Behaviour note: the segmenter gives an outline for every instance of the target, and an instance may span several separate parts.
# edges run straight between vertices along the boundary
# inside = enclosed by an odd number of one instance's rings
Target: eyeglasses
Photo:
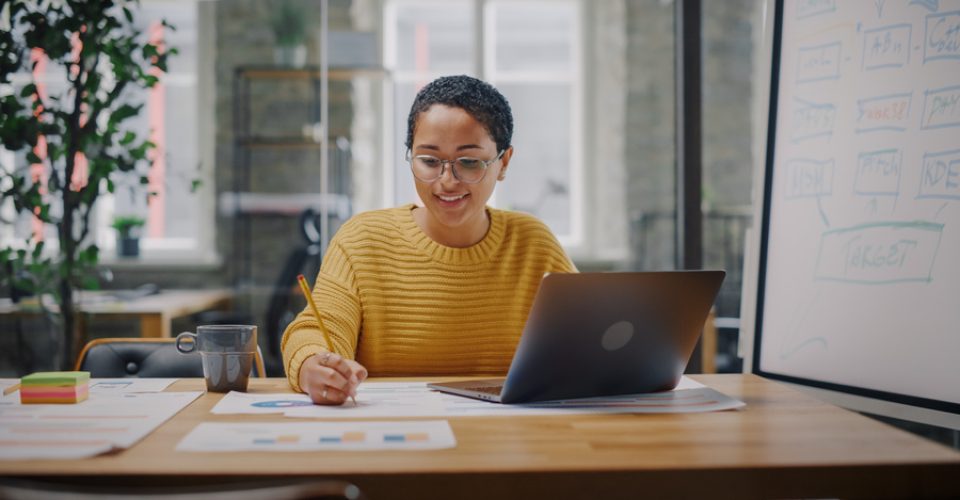
[[[499,160],[506,151],[502,149],[494,159],[484,160],[468,157],[462,157],[451,160],[444,160],[428,155],[411,156],[411,152],[407,150],[406,159],[410,164],[413,175],[418,179],[424,182],[432,182],[442,177],[446,164],[450,164],[454,177],[459,181],[470,184],[478,183],[484,178],[489,165]]]

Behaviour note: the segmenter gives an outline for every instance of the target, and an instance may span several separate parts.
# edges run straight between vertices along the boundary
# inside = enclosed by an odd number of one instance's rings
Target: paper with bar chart
[[[744,406],[743,402],[736,400],[685,377],[674,391],[569,400],[523,405],[504,405],[436,392],[428,388],[424,382],[368,382],[360,385],[356,404],[348,402],[338,406],[313,405],[305,395],[269,394],[230,393],[222,399],[212,411],[219,414],[281,413],[288,417],[317,418],[368,418],[537,415],[597,413],[685,413],[730,410]]]
[[[133,445],[200,396],[201,392],[136,393],[93,393],[87,400],[77,404],[21,404],[7,400],[0,408],[0,460],[49,459],[68,459],[89,457],[115,449],[124,449]]]
[[[177,451],[202,452],[273,451],[342,451],[385,450],[420,450],[452,448],[456,446],[456,440],[447,421],[435,420],[431,421],[390,421],[286,423],[261,422],[255,423],[201,423],[177,444]]]

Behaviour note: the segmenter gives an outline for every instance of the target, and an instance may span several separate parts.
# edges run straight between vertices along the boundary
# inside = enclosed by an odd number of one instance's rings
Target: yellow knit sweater
[[[574,266],[547,227],[537,219],[526,214],[487,208],[492,223],[483,240],[468,248],[450,248],[432,241],[419,227],[412,217],[413,205],[362,213],[342,225],[329,245],[312,293],[332,340],[334,352],[362,363],[373,376],[432,375],[487,375],[506,373],[544,272],[575,272]],[[313,354],[327,349],[315,317],[307,306],[288,326],[280,343],[290,386],[299,391],[300,365]]]

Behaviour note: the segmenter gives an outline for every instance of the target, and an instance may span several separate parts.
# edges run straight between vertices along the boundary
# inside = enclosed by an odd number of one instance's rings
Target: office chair
[[[102,486],[80,482],[76,484],[47,482],[32,480],[0,478],[0,500],[12,499],[25,500],[122,500],[144,499],[165,500],[256,500],[268,498],[274,500],[336,500],[363,500],[367,498],[358,487],[348,482],[336,480],[317,480],[298,482],[294,480],[282,481],[234,483],[197,486]]]
[[[111,338],[102,338],[90,341],[83,348],[76,361],[75,370],[90,372],[91,377],[108,378],[134,377],[139,378],[174,378],[203,377],[202,364],[200,354],[195,351],[188,354],[180,353],[175,346],[175,339]],[[266,376],[262,355],[259,349],[255,354],[254,375],[260,377]]]

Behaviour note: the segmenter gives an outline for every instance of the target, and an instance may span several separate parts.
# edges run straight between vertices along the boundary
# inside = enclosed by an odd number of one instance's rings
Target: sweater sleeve
[[[316,304],[332,343],[330,350],[348,359],[355,359],[361,321],[361,305],[349,256],[340,244],[338,239],[334,238],[327,250],[312,292],[313,299]],[[299,384],[299,373],[303,362],[316,353],[327,351],[328,347],[317,319],[308,304],[287,327],[281,341],[281,349],[288,381],[295,391],[303,392]]]

